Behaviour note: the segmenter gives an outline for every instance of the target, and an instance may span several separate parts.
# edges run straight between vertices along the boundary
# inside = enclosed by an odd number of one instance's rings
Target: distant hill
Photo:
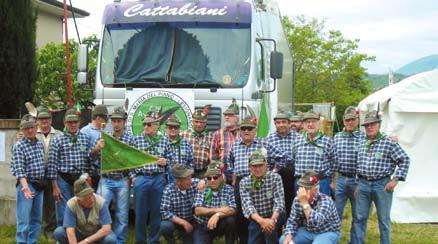
[[[368,79],[372,81],[371,85],[374,90],[377,90],[387,86],[388,84],[388,74],[369,74],[367,78]],[[400,81],[408,76],[405,75],[397,73],[396,73],[394,75],[395,79],[395,83],[396,82]]]
[[[402,74],[408,76],[409,76],[423,72],[428,71],[435,69],[438,69],[438,55],[431,55],[416,60],[407,64],[403,66],[399,69],[394,72],[397,73]]]

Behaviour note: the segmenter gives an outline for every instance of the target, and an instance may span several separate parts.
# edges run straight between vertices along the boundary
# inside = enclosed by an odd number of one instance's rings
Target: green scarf
[[[63,130],[64,135],[65,135],[70,138],[70,142],[73,144],[75,144],[77,141],[77,134],[79,133],[74,134],[71,134],[65,127]]]
[[[379,140],[384,136],[379,132],[378,131],[376,138],[374,139],[372,139],[367,136],[366,139],[367,152],[370,152],[372,143],[374,143],[374,142]]]
[[[252,191],[255,191],[260,189],[263,184],[266,177],[266,172],[264,175],[260,177],[256,177],[252,175],[251,175]]]
[[[213,192],[219,192],[223,186],[223,183],[221,183],[221,184],[217,190],[214,190],[210,187],[209,186],[205,193],[204,198],[204,202],[209,205],[211,204],[213,196]]]
[[[355,128],[352,132],[348,132],[344,129],[346,128],[344,128],[341,133],[343,133],[341,134],[345,137],[351,137],[353,134],[354,133],[360,130],[357,128]]]
[[[317,145],[316,142],[319,139],[324,136],[324,133],[321,131],[319,129],[316,135],[311,142],[310,139],[309,141],[308,135],[306,131],[304,131],[303,135],[305,138],[307,143]]]
[[[158,143],[162,136],[160,132],[158,132],[156,136],[152,138],[145,134],[144,135],[145,139],[148,141],[151,146],[155,146]]]
[[[199,136],[204,135],[208,133],[207,126],[203,131],[199,132],[194,130],[193,128],[192,130],[192,134],[196,136]]]
[[[178,148],[180,145],[181,141],[181,137],[178,135],[176,139],[177,140],[170,140],[170,144],[173,145],[177,146]]]

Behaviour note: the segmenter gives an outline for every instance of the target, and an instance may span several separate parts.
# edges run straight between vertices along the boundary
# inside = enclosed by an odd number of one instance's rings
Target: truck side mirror
[[[274,79],[278,79],[282,78],[283,68],[283,55],[281,52],[273,51],[270,54],[270,77]]]
[[[87,79],[88,63],[88,45],[86,44],[82,44],[78,46],[77,66],[78,72],[77,76],[77,80],[79,84],[83,84],[86,83]]]

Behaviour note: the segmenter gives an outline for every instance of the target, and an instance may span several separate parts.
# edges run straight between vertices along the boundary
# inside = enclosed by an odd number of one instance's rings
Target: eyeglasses
[[[212,180],[216,180],[214,181],[218,180],[220,176],[212,176],[210,177],[206,177],[207,180],[211,181]]]
[[[155,123],[145,123],[144,126],[149,127],[153,126]]]
[[[253,129],[253,127],[241,127],[241,129],[240,127],[241,131],[252,131]]]
[[[168,126],[166,127],[170,130],[178,130],[181,128],[178,126]]]

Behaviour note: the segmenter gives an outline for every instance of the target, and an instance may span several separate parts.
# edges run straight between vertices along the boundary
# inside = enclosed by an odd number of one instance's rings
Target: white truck
[[[96,104],[105,104],[110,107],[122,104],[129,99],[129,108],[128,129],[136,134],[142,131],[141,122],[145,112],[155,105],[165,110],[176,106],[180,108],[175,113],[182,122],[182,129],[190,127],[191,114],[194,108],[202,107],[207,104],[211,104],[208,120],[208,129],[213,130],[221,126],[222,113],[235,97],[242,110],[244,105],[252,107],[256,113],[260,110],[261,98],[265,96],[270,119],[276,113],[279,107],[291,108],[293,90],[292,69],[292,57],[282,25],[279,10],[275,2],[263,0],[174,0],[134,1],[121,2],[117,1],[106,6],[102,21],[103,26],[98,57],[94,95]],[[78,59],[78,82],[86,82],[86,47],[82,47]]]

